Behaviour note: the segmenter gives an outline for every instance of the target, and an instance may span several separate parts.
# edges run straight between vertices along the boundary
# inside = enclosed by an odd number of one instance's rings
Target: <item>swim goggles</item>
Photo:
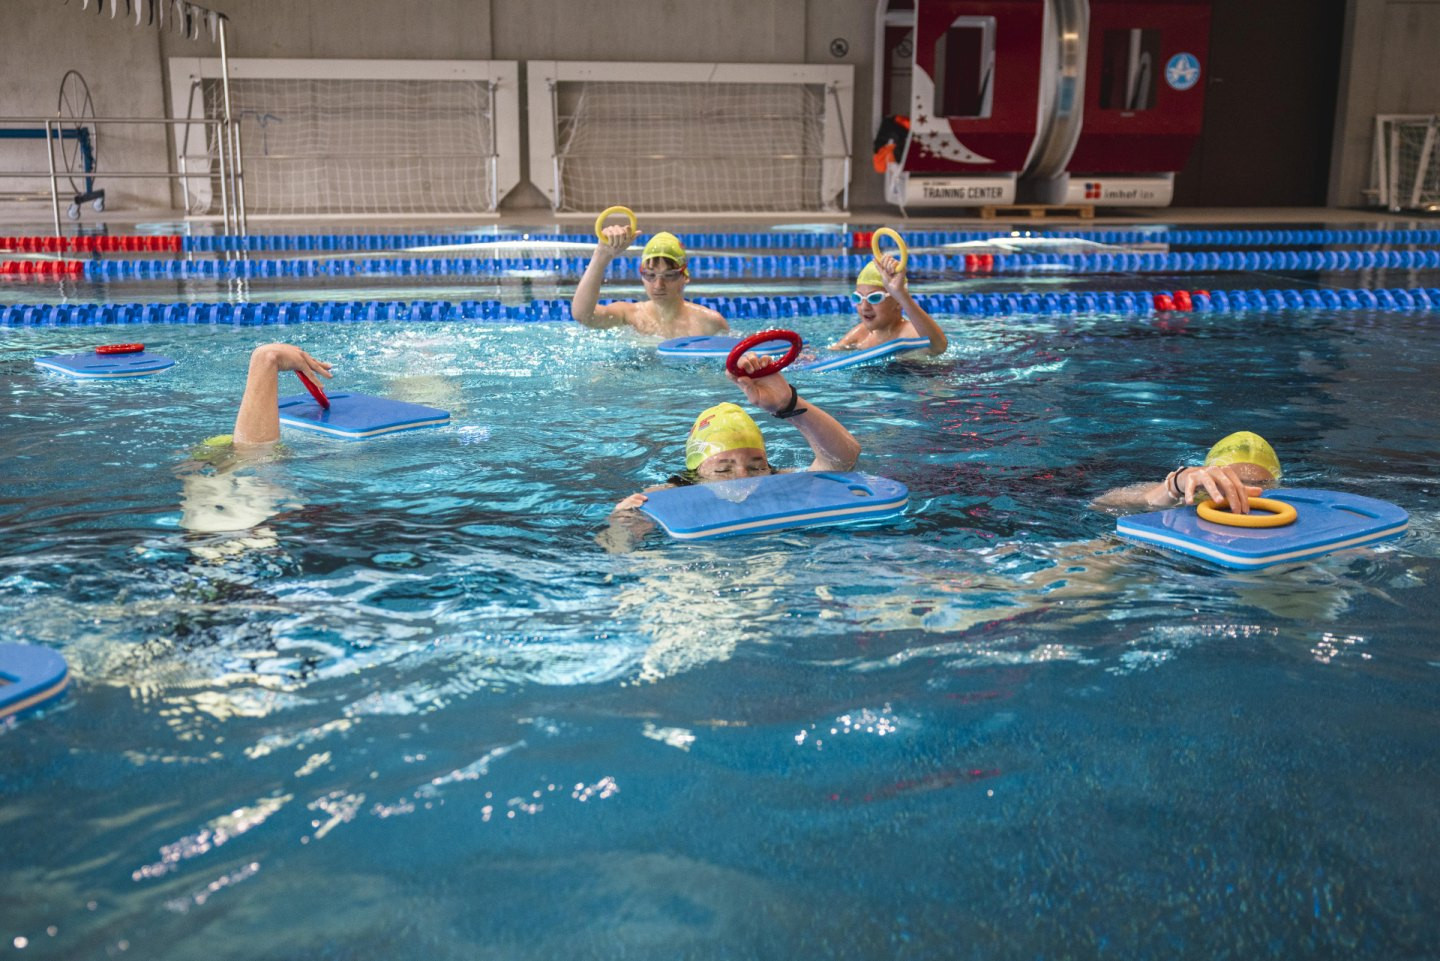
[[[889,295],[886,291],[873,291],[867,294],[862,294],[858,291],[852,291],[851,296],[852,302],[857,306],[863,302],[873,305],[878,305],[884,301]]]
[[[674,269],[660,272],[641,270],[639,273],[640,277],[647,282],[653,283],[659,280],[663,280],[668,283],[677,282],[684,277],[685,273],[683,269]]]

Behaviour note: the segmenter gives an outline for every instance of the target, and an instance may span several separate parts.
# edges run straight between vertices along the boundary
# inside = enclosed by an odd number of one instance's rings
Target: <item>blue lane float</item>
[[[650,492],[640,510],[656,521],[671,537],[684,540],[707,539],[793,528],[823,526],[889,518],[902,514],[908,502],[908,487],[894,480],[856,472],[805,471],[672,488]]]
[[[64,695],[69,683],[68,666],[61,655],[46,647],[20,643],[0,643],[0,720],[21,715],[42,708]]]
[[[377,258],[361,260],[91,260],[83,266],[87,280],[112,281],[160,279],[205,280],[347,277],[464,277],[473,281],[497,281],[520,275],[571,281],[583,275],[590,261],[582,258],[535,257],[435,258]],[[1137,253],[1123,251],[1085,254],[1035,253],[995,254],[986,274],[1019,274],[1059,271],[1076,274],[1125,273],[1208,274],[1251,271],[1347,272],[1369,270],[1440,270],[1440,249],[1421,250],[1367,250],[1253,251]],[[831,279],[852,277],[869,262],[869,254],[712,256],[692,254],[688,266],[694,279],[770,278]],[[951,253],[914,252],[909,267],[915,275],[946,275],[966,272],[964,250]]]
[[[1314,558],[1340,550],[1400,537],[1408,527],[1408,513],[1398,506],[1381,500],[1336,491],[1279,489],[1265,493],[1263,497],[1295,507],[1296,520],[1287,526],[1263,528],[1232,527],[1203,520],[1195,507],[1189,506],[1119,518],[1115,526],[1118,536],[1199,558],[1232,569],[1255,569]]]
[[[171,358],[143,350],[129,353],[101,354],[92,350],[80,353],[49,356],[33,360],[37,367],[80,380],[112,380],[153,376],[174,366],[176,362]]]
[[[569,300],[549,299],[514,305],[491,301],[374,301],[334,302],[58,304],[12,305],[0,306],[0,327],[35,327],[140,324],[175,324],[256,326],[308,323],[424,322],[501,323],[571,322]],[[918,298],[931,313],[963,316],[1086,315],[1148,316],[1156,313],[1155,297],[1170,291],[1131,290],[1127,291],[1094,291],[925,294]],[[1194,313],[1305,310],[1434,311],[1440,308],[1440,288],[1325,288],[1213,290],[1194,299]],[[849,297],[817,295],[785,297],[696,297],[691,299],[734,320],[781,321],[802,317],[854,317]]]
[[[358,393],[337,392],[328,395],[329,407],[325,409],[311,394],[282,397],[279,401],[281,425],[350,440],[363,440],[393,433],[442,426],[450,421],[449,412],[426,406]]]
[[[1361,245],[1423,246],[1440,244],[1440,229],[1350,229],[1217,230],[1160,228],[1137,230],[1081,230],[1061,229],[1049,231],[997,229],[964,231],[920,231],[906,234],[911,246],[933,246],[1039,236],[1114,244],[1165,243],[1174,246],[1211,247],[1242,246],[1255,247]],[[432,247],[455,247],[496,242],[567,243],[594,243],[593,235],[574,233],[529,233],[518,230],[479,234],[376,234],[200,235],[182,237],[182,249],[189,253],[299,251],[385,251]],[[687,232],[684,236],[689,249],[847,249],[856,245],[856,233],[849,226],[831,231]]]

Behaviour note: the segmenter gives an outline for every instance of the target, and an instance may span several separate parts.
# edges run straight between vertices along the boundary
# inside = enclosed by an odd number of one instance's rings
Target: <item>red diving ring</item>
[[[743,376],[755,379],[766,377],[781,371],[797,359],[802,349],[802,338],[794,331],[779,329],[757,333],[740,341],[730,352],[726,361],[726,368],[728,372],[737,377]],[[790,347],[784,355],[777,360],[772,360],[757,370],[749,373],[742,371],[738,366],[738,361],[750,348],[776,340],[789,341]]]
[[[328,410],[331,405],[327,396],[321,387],[299,371],[295,371],[298,378],[322,409]]]
[[[95,348],[95,353],[101,355],[122,354],[144,352],[144,345],[140,343],[122,343],[120,344],[114,344],[102,345]]]

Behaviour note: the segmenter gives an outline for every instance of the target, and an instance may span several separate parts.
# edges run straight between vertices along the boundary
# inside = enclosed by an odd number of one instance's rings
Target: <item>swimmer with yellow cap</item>
[[[869,349],[900,338],[926,338],[930,340],[929,355],[934,356],[944,353],[948,345],[946,334],[930,315],[910,294],[905,274],[894,257],[887,255],[878,260],[872,260],[860,271],[851,297],[860,321],[837,342],[830,349]]]
[[[686,484],[759,477],[777,472],[771,465],[760,428],[747,412],[734,403],[724,402],[703,410],[692,424],[685,446],[685,472],[668,483],[631,495],[618,503],[611,513],[609,528],[598,536],[602,546],[611,551],[630,550],[653,526],[648,517],[638,511],[650,491]],[[741,375],[727,374],[751,404],[798,428],[815,456],[806,471],[847,471],[853,469],[861,450],[859,442],[835,418],[799,394],[779,372],[755,379],[746,374],[769,363],[754,353],[746,353],[738,363]]]
[[[1259,497],[1265,489],[1274,487],[1281,480],[1282,470],[1279,458],[1274,449],[1263,437],[1251,431],[1238,431],[1223,438],[1212,447],[1200,465],[1181,466],[1172,471],[1158,484],[1135,485],[1110,492],[1095,501],[1095,507],[1133,507],[1163,508],[1207,498],[1219,505],[1234,505],[1235,513],[1249,513],[1249,497]]]
[[[618,255],[628,249],[635,237],[634,226],[614,224],[600,230],[601,238],[572,298],[571,316],[584,326],[595,328],[629,326],[641,332],[666,338],[723,334],[730,330],[725,320],[716,310],[684,300],[684,290],[689,281],[688,256],[682,243],[675,235],[663,231],[654,235],[643,248],[639,265],[639,274],[648,298],[642,302],[624,301],[599,304],[599,297],[607,268]]]

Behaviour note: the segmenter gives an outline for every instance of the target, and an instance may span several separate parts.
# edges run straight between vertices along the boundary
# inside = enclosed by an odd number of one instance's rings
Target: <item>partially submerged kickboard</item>
[[[1193,505],[1119,518],[1115,527],[1120,536],[1194,556],[1229,568],[1253,569],[1316,557],[1342,549],[1374,543],[1401,535],[1408,527],[1408,513],[1392,503],[1339,491],[1278,489],[1262,496],[1289,504],[1296,509],[1297,521],[1284,527],[1260,528],[1233,527],[1200,519]]]
[[[366,394],[341,392],[329,394],[330,407],[326,410],[309,394],[287,396],[279,399],[280,421],[282,425],[349,439],[365,439],[390,433],[444,425],[449,422],[450,413],[435,408]]]
[[[672,488],[650,492],[640,510],[654,519],[670,536],[681,539],[702,539],[782,529],[854,522],[895,516],[902,513],[908,501],[908,489],[897,481],[857,472],[804,471]]]

